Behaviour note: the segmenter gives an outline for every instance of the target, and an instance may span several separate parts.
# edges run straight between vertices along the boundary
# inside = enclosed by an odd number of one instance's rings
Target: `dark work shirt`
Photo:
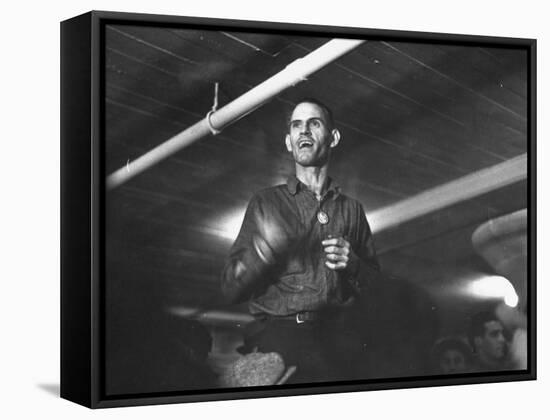
[[[222,292],[233,301],[248,300],[251,314],[269,314],[277,316],[291,315],[303,311],[318,311],[326,308],[343,307],[350,305],[366,285],[370,278],[375,277],[379,269],[371,233],[363,208],[359,202],[340,193],[340,189],[330,178],[324,196],[320,199],[293,175],[287,183],[263,190],[254,195],[249,204],[238,236],[232,247],[222,277]],[[274,263],[268,263],[261,258],[254,244],[254,238],[265,232],[259,224],[275,222],[283,226],[289,251],[279,256]],[[326,257],[322,241],[331,238],[342,237],[350,243],[352,252],[346,269],[334,271],[325,265]],[[321,224],[317,216],[321,209],[328,217],[328,223]]]

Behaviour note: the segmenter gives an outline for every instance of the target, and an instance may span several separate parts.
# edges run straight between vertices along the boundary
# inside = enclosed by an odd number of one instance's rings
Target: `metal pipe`
[[[313,73],[357,47],[365,41],[359,40],[333,39],[307,55],[291,63],[284,69],[217,111],[212,113],[192,126],[154,148],[140,157],[109,175],[106,180],[107,190],[111,190],[121,185],[130,179],[197,140],[210,134],[215,133],[248,114],[284,90],[304,80]]]
[[[368,217],[373,233],[377,233],[413,219],[486,193],[512,184],[527,178],[527,154],[523,154],[504,162],[484,169],[431,189],[387,207],[382,208],[370,213]]]

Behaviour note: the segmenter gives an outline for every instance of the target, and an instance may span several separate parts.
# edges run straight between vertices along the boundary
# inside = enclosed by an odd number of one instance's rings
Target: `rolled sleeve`
[[[354,243],[351,244],[352,250],[347,270],[348,280],[354,290],[358,293],[362,293],[367,287],[369,283],[379,277],[380,273],[380,266],[376,254],[372,233],[363,208],[361,204],[357,203],[355,218],[357,222],[357,228],[355,234]]]

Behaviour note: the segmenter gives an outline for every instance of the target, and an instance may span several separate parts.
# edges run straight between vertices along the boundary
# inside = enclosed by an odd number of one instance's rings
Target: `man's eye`
[[[297,129],[301,127],[301,123],[299,122],[292,122],[291,124],[291,128]]]
[[[313,120],[310,122],[310,126],[314,128],[316,128],[320,127],[320,121],[318,120]]]

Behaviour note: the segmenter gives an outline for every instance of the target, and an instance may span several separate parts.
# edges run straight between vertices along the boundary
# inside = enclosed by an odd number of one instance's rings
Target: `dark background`
[[[360,200],[368,213],[383,209],[426,190],[524,154],[527,150],[527,55],[525,50],[475,46],[369,41],[223,131],[220,135],[206,137],[106,195],[106,320],[107,392],[118,393],[141,390],[121,382],[132,367],[126,361],[150,336],[148,330],[162,330],[161,314],[185,315],[190,310],[220,310],[225,315],[207,323],[213,331],[237,329],[243,308],[224,306],[219,289],[219,275],[233,238],[227,222],[238,218],[254,191],[283,181],[293,169],[293,161],[284,148],[285,116],[301,96],[314,96],[331,106],[344,139],[334,153],[331,171],[346,193]],[[117,25],[106,28],[106,176],[202,118],[212,107],[215,81],[220,83],[220,107],[237,97],[330,39],[304,36],[185,30]],[[464,283],[470,276],[493,271],[471,248],[471,232],[486,220],[527,207],[526,185],[523,181],[379,232],[372,225],[386,283],[373,285],[362,319],[372,335],[388,339],[387,348],[407,348],[407,337],[414,335],[427,342],[436,336],[464,331],[468,315],[489,303],[461,292]]]

